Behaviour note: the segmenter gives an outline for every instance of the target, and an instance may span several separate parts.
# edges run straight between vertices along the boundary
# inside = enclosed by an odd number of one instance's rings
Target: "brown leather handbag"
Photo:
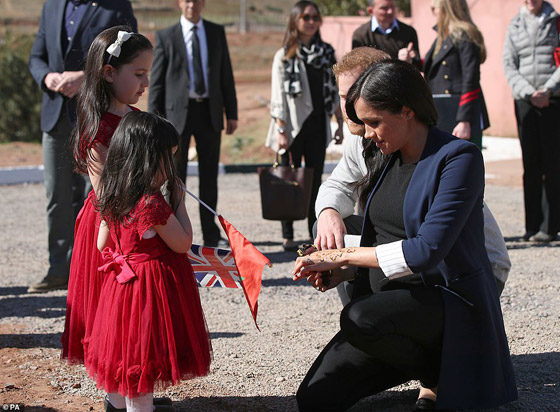
[[[278,157],[278,153],[276,153],[276,160],[272,167],[259,167],[258,171],[260,186],[262,213],[263,218],[269,220],[284,220],[289,221],[307,219],[311,193],[313,174],[313,168],[298,168],[294,167],[291,153],[289,155],[289,166],[279,166]]]

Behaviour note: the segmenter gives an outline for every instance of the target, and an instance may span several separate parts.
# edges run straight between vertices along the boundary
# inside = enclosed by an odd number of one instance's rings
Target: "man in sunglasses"
[[[371,21],[364,24],[355,30],[352,37],[352,48],[354,49],[358,47],[365,46],[373,47],[389,54],[391,58],[396,58],[413,64],[421,69],[421,64],[417,34],[414,28],[400,21],[395,18],[395,4],[394,0],[369,0],[369,4],[367,10],[371,17]]]

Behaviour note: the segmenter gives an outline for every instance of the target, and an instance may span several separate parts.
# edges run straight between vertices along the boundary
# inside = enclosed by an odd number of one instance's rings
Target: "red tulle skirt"
[[[84,363],[84,340],[92,328],[104,275],[97,270],[102,263],[101,254],[97,248],[97,238],[100,220],[94,205],[95,195],[92,189],[88,195],[77,217],[74,234],[74,243],[70,268],[66,312],[65,327],[61,338],[62,348],[62,358],[71,363]]]
[[[92,331],[86,341],[87,353],[85,364],[90,375],[96,379],[98,387],[110,393],[118,393],[124,396],[135,397],[161,389],[185,379],[206,375],[209,371],[211,356],[211,345],[200,301],[197,284],[187,255],[171,252],[158,258],[132,265],[136,278],[122,284],[117,282],[115,273],[109,273],[102,287],[99,304]]]

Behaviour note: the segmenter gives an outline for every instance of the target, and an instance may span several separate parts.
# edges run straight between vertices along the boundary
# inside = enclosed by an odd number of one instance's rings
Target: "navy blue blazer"
[[[405,196],[403,208],[405,229],[407,236],[402,245],[405,260],[413,273],[420,273],[426,285],[433,285],[438,280],[447,286],[441,286],[445,313],[444,332],[437,405],[441,409],[468,409],[491,408],[517,399],[517,390],[494,277],[485,247],[483,228],[484,163],[480,150],[473,144],[455,137],[431,126],[424,150],[411,179]],[[372,228],[370,220],[366,218],[362,232],[363,238],[370,238]],[[370,194],[366,211],[372,198]],[[378,189],[375,185],[372,194]]]
[[[137,33],[137,23],[129,0],[98,0],[89,2],[86,10],[71,41],[66,50],[62,50],[62,42],[61,38],[66,4],[66,0],[47,0],[43,6],[39,29],[32,48],[29,61],[29,69],[34,79],[44,93],[43,97],[41,117],[41,129],[47,133],[53,129],[64,110],[72,123],[75,119],[75,99],[67,99],[62,94],[53,92],[47,89],[43,81],[48,72],[78,71],[83,69],[86,57],[90,46],[96,36],[105,29],[118,25],[128,25],[133,31]]]
[[[482,115],[482,131],[490,126],[488,113],[480,83],[481,49],[474,43],[466,39],[453,43],[449,35],[442,43],[441,47],[437,54],[434,54],[436,43],[435,40],[424,59],[424,74],[433,94],[449,94],[459,96],[459,104],[456,117],[456,122],[465,121],[479,124]]]

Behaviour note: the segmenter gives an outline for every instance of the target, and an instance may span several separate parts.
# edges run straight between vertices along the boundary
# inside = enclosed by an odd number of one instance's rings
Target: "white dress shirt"
[[[183,16],[181,16],[180,21],[182,28],[183,36],[186,48],[190,81],[189,98],[205,98],[209,97],[208,90],[208,50],[206,33],[204,28],[203,19],[200,19],[195,25]],[[192,46],[192,41],[193,33],[192,28],[196,25],[197,27],[197,34],[199,39],[201,58],[205,88],[206,92],[202,95],[198,95],[195,91],[195,87],[193,79],[193,75],[194,71],[193,67]]]

